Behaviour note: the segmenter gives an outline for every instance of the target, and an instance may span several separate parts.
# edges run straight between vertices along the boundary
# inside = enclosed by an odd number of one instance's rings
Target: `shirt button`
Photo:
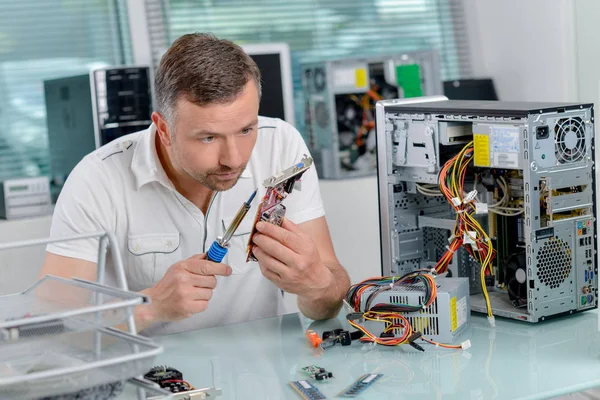
[[[165,248],[170,248],[172,247],[172,243],[171,241],[167,241],[165,245],[167,247]]]

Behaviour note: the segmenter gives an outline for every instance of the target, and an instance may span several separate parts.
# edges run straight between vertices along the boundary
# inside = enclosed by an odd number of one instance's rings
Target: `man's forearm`
[[[298,295],[298,306],[301,312],[309,318],[316,320],[328,319],[336,317],[342,304],[342,301],[350,285],[350,281],[348,275],[342,266],[339,263],[331,264],[324,263],[331,274],[331,284],[324,289],[312,294],[303,296]]]

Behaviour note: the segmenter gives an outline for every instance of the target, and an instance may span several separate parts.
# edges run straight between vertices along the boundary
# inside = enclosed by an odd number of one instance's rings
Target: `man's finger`
[[[188,313],[194,314],[199,313],[205,311],[208,307],[209,304],[208,300],[197,300],[189,302],[188,302],[185,308]]]
[[[271,280],[270,276],[276,275],[279,280],[288,272],[289,268],[263,251],[263,250],[258,247],[256,247],[253,252],[257,259],[262,272],[264,276]]]
[[[232,271],[230,267],[225,264],[220,263],[216,263],[204,260],[194,259],[188,259],[185,265],[185,269],[191,273],[198,275],[212,275],[227,276],[231,275]]]
[[[213,275],[205,275],[189,274],[190,280],[191,285],[197,288],[205,288],[214,289],[217,284],[217,278]]]
[[[204,288],[197,288],[192,292],[192,296],[191,300],[205,300],[207,301],[211,299],[213,294],[213,290],[212,289]]]
[[[302,229],[297,225],[285,217],[282,222],[282,228],[283,228],[294,233],[299,234],[303,233]]]
[[[272,282],[277,285],[278,284],[281,282],[281,277],[277,274],[270,270],[261,267],[261,271],[264,277],[271,281]]]
[[[258,246],[263,251],[284,264],[288,266],[294,265],[297,254],[292,250],[271,237],[260,233],[253,235],[253,243]]]
[[[301,252],[303,245],[300,238],[297,234],[293,232],[273,224],[267,223],[262,221],[257,224],[257,230],[261,233],[271,237],[279,242],[297,253]]]

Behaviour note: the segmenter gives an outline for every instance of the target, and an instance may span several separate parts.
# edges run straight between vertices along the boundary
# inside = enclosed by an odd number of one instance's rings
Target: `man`
[[[135,308],[136,327],[148,334],[176,332],[273,316],[282,313],[282,291],[297,294],[299,309],[309,318],[322,319],[336,316],[350,280],[335,256],[325,217],[314,166],[303,175],[301,189],[290,194],[284,203],[288,211],[282,227],[261,223],[253,239],[258,263],[246,263],[246,246],[257,206],[265,192],[262,181],[299,161],[308,151],[298,131],[279,119],[259,117],[260,73],[255,63],[239,46],[211,35],[198,33],[183,36],[174,42],[162,59],[155,78],[156,111],[152,115],[153,124],[146,130],[117,139],[85,157],[71,173],[59,197],[53,217],[51,236],[58,237],[96,231],[114,231],[119,243],[129,287],[149,296],[151,304]],[[41,273],[94,280],[96,275],[97,239],[49,245]],[[257,187],[259,191],[250,211],[231,240],[228,254],[221,264],[208,261],[205,254],[211,244],[229,225],[240,206]]]

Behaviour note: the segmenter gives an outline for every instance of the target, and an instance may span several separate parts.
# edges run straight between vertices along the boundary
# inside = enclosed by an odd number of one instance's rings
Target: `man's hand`
[[[230,276],[232,271],[230,267],[224,264],[216,263],[206,260],[206,254],[192,256],[173,265],[169,268],[162,279],[152,287],[140,292],[150,297],[151,303],[146,306],[136,307],[136,317],[137,329],[141,330],[155,322],[161,322],[182,320],[207,309],[210,300],[217,283],[216,276]]]
[[[284,291],[296,294],[300,297],[313,298],[323,298],[333,285],[333,275],[329,268],[325,265],[311,236],[303,231],[300,227],[285,218],[281,227],[272,224],[260,222],[256,225],[258,233],[253,236],[253,241],[256,246],[253,251],[258,261],[263,275]]]

